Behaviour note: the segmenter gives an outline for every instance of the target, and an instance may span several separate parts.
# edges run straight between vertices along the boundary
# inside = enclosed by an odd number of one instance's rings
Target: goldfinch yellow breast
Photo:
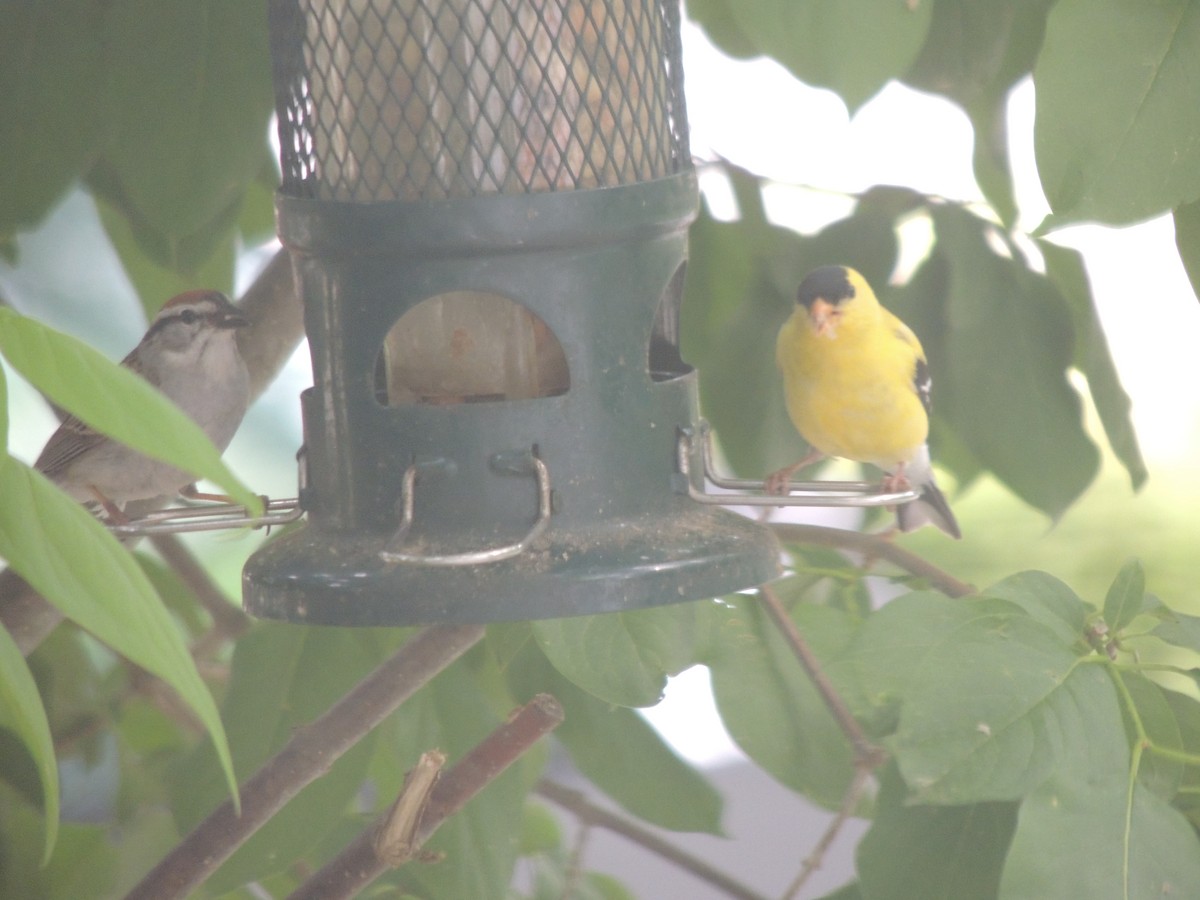
[[[930,375],[923,350],[914,332],[880,304],[869,284],[857,271],[841,266],[825,266],[810,273],[799,286],[796,307],[777,335],[776,358],[783,377],[787,410],[800,435],[819,453],[873,464],[900,480],[909,480],[931,494],[930,502],[941,507],[911,527],[929,520],[956,537],[959,529],[932,480],[927,445],[930,404]],[[909,521],[921,510],[909,510]],[[925,496],[907,506],[922,504]],[[901,528],[907,516],[900,512]]]

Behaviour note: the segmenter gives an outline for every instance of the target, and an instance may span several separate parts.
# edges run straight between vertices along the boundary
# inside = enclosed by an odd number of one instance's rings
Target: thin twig
[[[535,786],[535,792],[569,811],[585,824],[610,830],[684,869],[699,879],[740,900],[766,900],[765,897],[713,867],[703,860],[682,850],[645,828],[623,817],[593,804],[581,793],[544,778]]]
[[[770,527],[783,542],[809,544],[859,552],[870,558],[884,559],[912,574],[925,579],[936,589],[954,598],[969,596],[977,592],[973,586],[957,579],[920,556],[876,535],[824,526],[790,523],[771,523]]]
[[[869,782],[872,769],[864,766],[858,766],[856,770],[837,813],[809,855],[803,861],[800,871],[782,896],[780,900],[792,900],[797,896],[809,879],[821,866],[828,851],[857,806]]]
[[[289,900],[336,900],[355,897],[390,867],[398,867],[414,857],[438,827],[531,747],[564,720],[560,701],[549,694],[539,694],[518,710],[437,780],[437,758],[427,760],[423,774],[411,773],[393,807],[357,836],[344,850],[290,895]]]
[[[783,900],[792,900],[814,871],[818,869],[828,849],[857,805],[873,771],[886,760],[886,752],[869,739],[821,668],[819,661],[803,637],[775,592],[768,584],[760,588],[764,606],[769,616],[790,646],[829,710],[853,748],[854,775],[845,793],[838,813],[803,863],[802,868],[783,896]]]
[[[127,900],[169,900],[186,896],[217,868],[262,825],[301,790],[325,772],[342,755],[427,682],[481,639],[485,630],[479,625],[439,625],[423,629],[313,722],[298,728],[285,746],[240,787],[241,815],[235,813],[232,801],[225,801],[160,861],[127,896]]]
[[[870,741],[822,669],[815,655],[804,639],[774,590],[768,585],[763,585],[760,589],[764,606],[769,616],[790,646],[824,702],[853,748],[856,761],[871,762],[871,769],[883,761],[884,752]]]

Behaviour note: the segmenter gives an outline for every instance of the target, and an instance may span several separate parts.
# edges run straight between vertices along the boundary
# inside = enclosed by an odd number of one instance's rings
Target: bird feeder
[[[779,545],[763,526],[689,497],[703,484],[699,446],[680,465],[681,436],[699,429],[695,373],[680,359],[678,324],[689,225],[699,204],[682,94],[678,3],[673,0],[273,0],[270,10],[283,180],[277,200],[278,235],[292,256],[312,356],[314,385],[301,397],[304,427],[299,500],[307,518],[250,558],[243,579],[246,608],[255,615],[324,624],[377,625],[529,619],[626,610],[717,595],[763,583],[778,575]]]

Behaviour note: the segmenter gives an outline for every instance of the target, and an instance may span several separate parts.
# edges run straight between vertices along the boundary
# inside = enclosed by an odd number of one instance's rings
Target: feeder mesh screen
[[[362,202],[598,188],[651,180],[678,172],[689,162],[680,60],[678,0],[271,0],[271,31],[284,193],[299,197]]]

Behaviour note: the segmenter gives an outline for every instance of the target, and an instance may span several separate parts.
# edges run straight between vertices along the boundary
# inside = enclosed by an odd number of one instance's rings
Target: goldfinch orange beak
[[[815,299],[809,309],[810,319],[818,336],[830,338],[835,337],[835,325],[840,316],[840,312],[835,305],[823,299]]]

